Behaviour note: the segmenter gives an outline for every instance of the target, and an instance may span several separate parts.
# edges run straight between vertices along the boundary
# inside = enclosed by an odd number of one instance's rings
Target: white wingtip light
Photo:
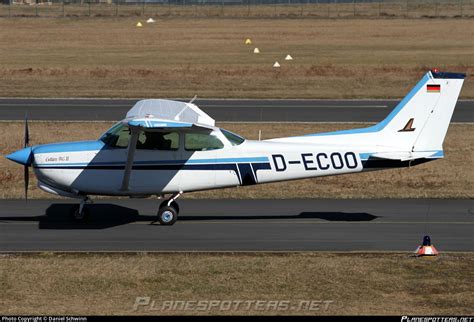
[[[292,56],[289,54],[287,54],[287,56],[285,58],[286,62],[287,61],[293,60]]]
[[[278,61],[276,61],[273,65],[274,68],[280,68],[280,65]]]
[[[253,52],[255,54],[259,54],[260,52],[259,48],[256,47]]]
[[[148,23],[153,23],[156,21],[152,18],[150,18],[145,22]]]

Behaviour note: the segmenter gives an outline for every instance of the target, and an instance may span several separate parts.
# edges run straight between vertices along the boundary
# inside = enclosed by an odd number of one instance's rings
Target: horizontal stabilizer
[[[406,152],[387,152],[375,153],[370,155],[371,158],[375,158],[391,160],[407,161],[412,160],[423,158],[443,158],[444,155],[442,150],[438,151],[428,151]]]

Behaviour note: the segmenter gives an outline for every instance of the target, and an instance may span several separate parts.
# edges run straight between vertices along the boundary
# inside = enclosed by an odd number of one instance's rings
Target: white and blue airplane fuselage
[[[367,128],[321,133],[259,141],[245,140],[237,135],[215,126],[214,121],[194,104],[164,100],[141,100],[127,113],[127,117],[115,125],[98,140],[92,141],[49,144],[29,147],[6,156],[12,160],[33,168],[40,188],[48,192],[63,196],[81,198],[85,201],[89,195],[142,196],[172,194],[171,198],[160,206],[159,219],[162,224],[175,223],[179,209],[174,200],[183,193],[196,191],[359,172],[412,166],[444,157],[442,146],[465,76],[461,74],[429,71],[413,89],[382,122]],[[84,210],[83,204],[76,212],[79,219]]]

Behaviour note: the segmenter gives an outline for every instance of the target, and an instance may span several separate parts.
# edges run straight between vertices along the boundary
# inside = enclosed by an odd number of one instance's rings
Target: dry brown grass
[[[356,174],[260,185],[186,194],[186,198],[358,198],[474,198],[474,173],[472,169],[474,152],[474,124],[451,124],[444,146],[445,159],[428,163],[411,168],[389,170]],[[21,198],[23,194],[23,176],[22,167],[2,157],[2,156],[20,148],[23,134],[23,125],[20,121],[0,124],[0,137],[8,138],[0,148],[0,198]],[[91,123],[34,122],[30,123],[31,144],[40,144],[57,141],[95,139],[113,123],[105,122]],[[251,139],[257,139],[259,130],[262,130],[262,139],[312,133],[365,126],[360,124],[278,124],[226,123],[221,126]],[[30,187],[30,197],[35,198],[49,198],[54,197],[43,192],[36,187],[36,180],[31,174]]]
[[[472,276],[474,272],[474,254],[446,253],[435,259],[413,258],[407,254],[347,253],[286,253],[282,254],[112,254],[68,254],[6,255],[0,257],[0,299],[2,315],[34,315],[38,314],[57,315],[132,314],[341,314],[443,315],[470,315],[474,306],[474,294],[472,288]],[[136,313],[132,309],[136,296],[148,296],[157,302],[155,307],[168,300],[287,300],[296,303],[300,300],[314,300],[333,301],[328,310],[312,311],[299,311],[293,310],[281,312],[246,310],[219,312],[215,310],[200,312],[170,311],[150,311],[142,308]]]
[[[471,74],[474,69],[474,47],[469,40],[474,38],[474,19],[430,20],[383,19],[379,20],[360,19],[342,20],[283,19],[268,20],[244,19],[160,19],[157,23],[139,28],[135,28],[136,18],[106,19],[21,19],[0,19],[0,37],[4,54],[0,56],[0,96],[43,97],[192,97],[196,94],[200,97],[247,98],[376,98],[399,97],[404,96],[425,71],[432,67]],[[468,79],[461,94],[462,98],[474,98],[474,83]],[[243,43],[246,37],[252,37],[254,45],[246,47]],[[290,52],[295,61],[286,62],[282,59]],[[278,71],[271,67],[276,59],[282,66]],[[254,46],[259,47],[261,55],[251,54]]]
[[[474,14],[474,6],[471,1],[453,0],[444,0],[433,3],[422,0],[412,0],[408,2],[404,0],[397,1],[384,1],[370,2],[357,1],[350,3],[331,2],[327,3],[295,3],[289,3],[260,4],[224,5],[220,2],[212,1],[187,2],[187,5],[176,5],[171,1],[167,3],[134,3],[130,2],[125,4],[110,3],[89,1],[82,3],[71,3],[67,0],[66,5],[59,2],[35,5],[0,5],[0,17],[31,17],[35,16],[44,17],[131,17],[144,18],[148,17],[173,17],[206,18],[212,17],[227,18],[358,18],[433,18],[437,17],[444,18],[472,18]]]

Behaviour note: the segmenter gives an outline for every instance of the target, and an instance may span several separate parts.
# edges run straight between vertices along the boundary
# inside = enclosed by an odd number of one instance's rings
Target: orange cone
[[[429,236],[424,236],[422,245],[418,246],[418,247],[415,252],[415,256],[437,256],[439,253],[433,245],[431,245],[431,241]]]

